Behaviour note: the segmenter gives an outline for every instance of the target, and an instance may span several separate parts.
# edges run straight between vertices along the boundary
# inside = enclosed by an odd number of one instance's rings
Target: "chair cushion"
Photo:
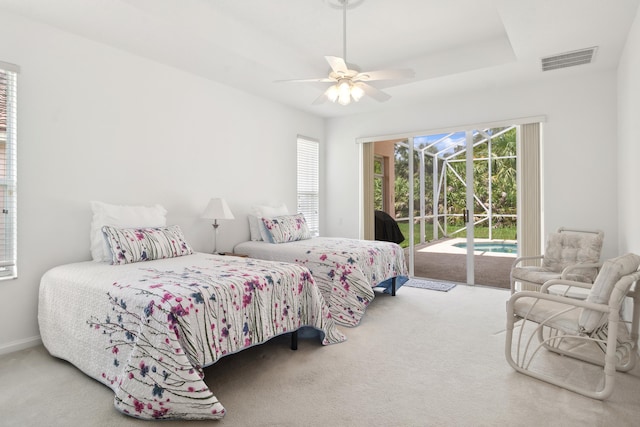
[[[531,297],[521,297],[516,300],[514,304],[514,313],[518,316],[540,324],[543,323],[548,326],[558,329],[568,334],[579,334],[580,330],[578,324],[578,319],[580,315],[580,311],[577,307],[553,301],[541,300]]]
[[[567,232],[552,233],[548,237],[544,256],[542,266],[550,271],[560,272],[570,265],[578,263],[595,263],[599,261],[603,240],[602,234]],[[593,274],[595,277],[595,269],[591,272],[582,272],[582,274]],[[586,282],[593,282],[593,277]]]
[[[637,271],[640,264],[640,256],[630,253],[625,255],[605,261],[593,285],[587,298],[587,302],[602,304],[608,304],[612,292],[617,282],[623,277]],[[579,324],[583,330],[589,332],[604,323],[607,314],[589,309],[583,309],[580,317]]]
[[[541,285],[547,281],[553,279],[561,279],[561,272],[552,271],[544,267],[526,266],[513,268],[511,273],[513,278],[519,281],[533,283]],[[579,274],[583,272],[587,273],[594,269],[575,269],[572,273],[567,275],[566,280],[569,280],[586,283],[592,283],[594,278],[589,274]]]
[[[541,285],[547,281],[553,279],[558,279],[561,277],[561,273],[543,267],[529,266],[519,267],[513,268],[511,274],[513,278],[519,281],[534,283]]]

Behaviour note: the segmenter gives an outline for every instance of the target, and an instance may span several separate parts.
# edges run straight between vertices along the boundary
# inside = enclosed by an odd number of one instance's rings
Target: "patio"
[[[440,280],[445,280],[460,283],[466,283],[466,260],[465,249],[455,247],[454,244],[465,240],[461,239],[445,239],[415,247],[414,262],[414,276]],[[476,251],[474,257],[475,284],[508,289],[510,285],[510,270],[516,255],[505,253]],[[405,251],[405,257],[409,259],[409,250],[408,247]]]

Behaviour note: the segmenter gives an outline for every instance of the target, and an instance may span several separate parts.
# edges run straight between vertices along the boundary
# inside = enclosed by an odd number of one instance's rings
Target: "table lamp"
[[[217,240],[218,228],[220,224],[218,224],[218,220],[230,220],[235,218],[231,211],[227,203],[224,199],[220,198],[212,198],[206,208],[201,217],[205,219],[210,219],[214,220],[212,225],[214,229],[214,246],[213,253],[216,254],[217,252]]]

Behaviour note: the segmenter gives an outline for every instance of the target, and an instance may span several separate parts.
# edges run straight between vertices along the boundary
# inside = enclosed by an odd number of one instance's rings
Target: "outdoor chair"
[[[547,238],[544,254],[540,255],[519,257],[514,260],[510,275],[510,285],[512,294],[517,290],[538,290],[547,281],[553,279],[561,279],[588,283],[592,283],[596,276],[601,265],[600,257],[604,236],[603,231],[580,230],[561,227],[555,233],[551,233]],[[542,260],[539,266],[524,265],[538,260]],[[516,289],[516,283],[520,283],[520,289]]]
[[[559,279],[548,281],[539,291],[524,291],[513,294],[507,303],[507,323],[505,353],[508,363],[518,372],[595,399],[607,399],[613,391],[616,371],[626,372],[634,368],[637,357],[638,326],[640,315],[640,294],[638,282],[640,278],[640,256],[631,253],[605,261],[593,285]],[[586,301],[550,293],[553,286],[589,288]],[[625,296],[631,297],[633,302],[633,313],[629,322],[619,320]],[[557,357],[544,349],[555,353],[570,357]],[[517,321],[519,331],[513,332]]]

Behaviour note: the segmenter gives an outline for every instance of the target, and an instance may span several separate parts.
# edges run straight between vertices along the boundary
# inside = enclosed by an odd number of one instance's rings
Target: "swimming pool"
[[[474,245],[474,251],[489,252],[510,253],[517,254],[517,243],[492,242],[476,242]],[[457,243],[453,245],[454,247],[466,249],[468,244],[464,243]]]

